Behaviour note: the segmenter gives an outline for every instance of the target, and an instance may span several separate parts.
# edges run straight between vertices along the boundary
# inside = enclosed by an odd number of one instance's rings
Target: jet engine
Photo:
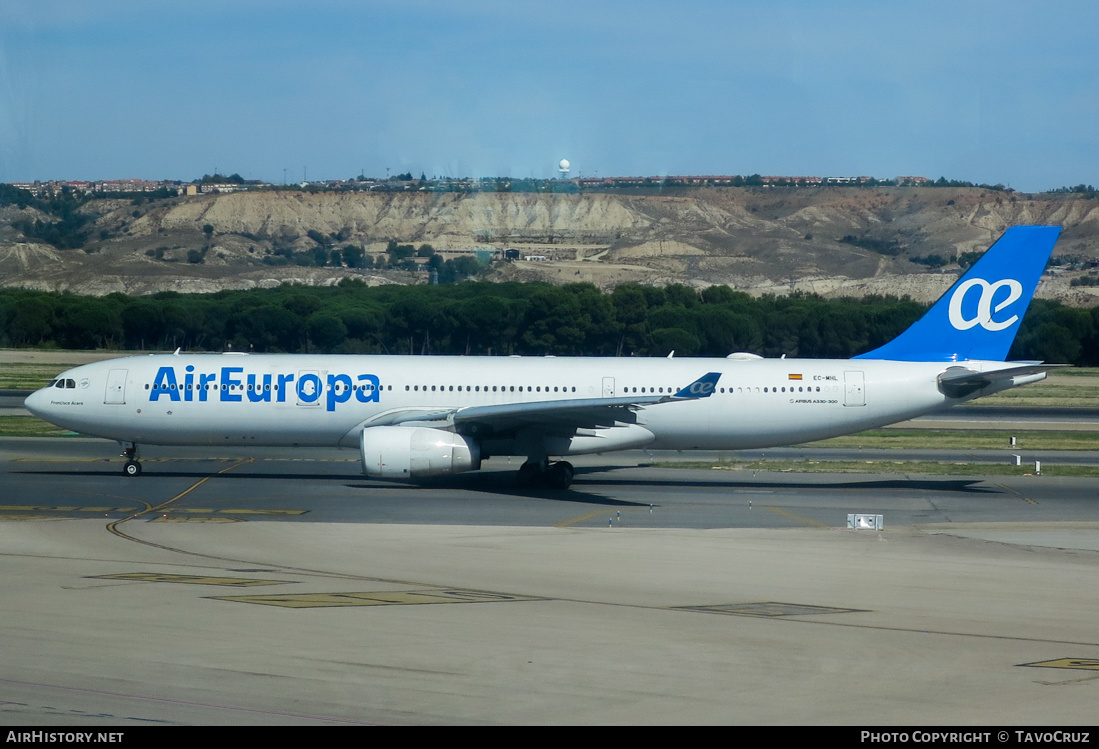
[[[363,429],[360,440],[361,461],[364,473],[368,476],[382,478],[414,478],[476,470],[480,468],[480,447],[477,442],[454,433],[434,428],[402,426],[380,426]]]

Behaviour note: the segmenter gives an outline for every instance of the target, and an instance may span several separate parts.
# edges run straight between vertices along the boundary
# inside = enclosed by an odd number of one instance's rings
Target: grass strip
[[[72,432],[53,425],[32,416],[13,415],[15,416],[0,416],[0,436],[7,437],[64,437],[79,436]]]
[[[936,429],[910,429],[890,428],[869,430],[850,435],[827,439],[805,445],[814,448],[917,449],[1005,449],[1005,457],[1013,450],[1099,450],[1099,431],[990,430]],[[1012,436],[1016,437],[1016,445],[1012,447],[1009,440]]]

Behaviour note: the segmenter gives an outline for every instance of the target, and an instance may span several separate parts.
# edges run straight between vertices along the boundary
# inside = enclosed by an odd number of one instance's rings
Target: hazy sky
[[[558,159],[571,159],[574,176],[710,174],[926,176],[1005,184],[1027,192],[1099,181],[1099,4],[1092,0],[1043,2],[770,0],[681,2],[362,0],[295,2],[276,0],[185,0],[171,4],[138,0],[0,0],[0,181],[128,178],[191,180],[213,171],[276,182],[350,177],[412,171],[415,175],[553,177]]]

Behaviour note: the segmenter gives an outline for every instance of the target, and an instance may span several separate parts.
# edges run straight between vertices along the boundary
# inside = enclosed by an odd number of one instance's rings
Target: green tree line
[[[117,293],[102,297],[12,289],[0,291],[0,346],[92,349],[220,351],[415,354],[639,356],[723,356],[738,350],[769,356],[844,358],[873,349],[897,335],[926,311],[926,305],[893,297],[829,300],[808,294],[755,298],[719,285],[700,292],[680,284],[661,288],[625,284],[606,294],[588,283],[565,285],[473,282],[445,285],[367,287],[359,281],[347,279],[335,287],[282,286],[277,288],[187,295],[171,292],[135,297]],[[1099,308],[1077,309],[1038,299],[1027,314],[1010,357],[1099,367]]]

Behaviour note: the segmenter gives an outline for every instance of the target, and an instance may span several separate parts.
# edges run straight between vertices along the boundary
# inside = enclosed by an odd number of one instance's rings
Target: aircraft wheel
[[[123,471],[125,476],[135,477],[141,474],[141,465],[138,461],[129,460],[124,464]]]
[[[574,470],[572,465],[565,461],[560,461],[550,466],[545,475],[547,485],[552,489],[559,490],[567,489],[571,483],[574,475]]]
[[[521,466],[517,474],[517,483],[520,488],[529,488],[537,484],[542,475],[541,467],[538,463],[528,461]]]

